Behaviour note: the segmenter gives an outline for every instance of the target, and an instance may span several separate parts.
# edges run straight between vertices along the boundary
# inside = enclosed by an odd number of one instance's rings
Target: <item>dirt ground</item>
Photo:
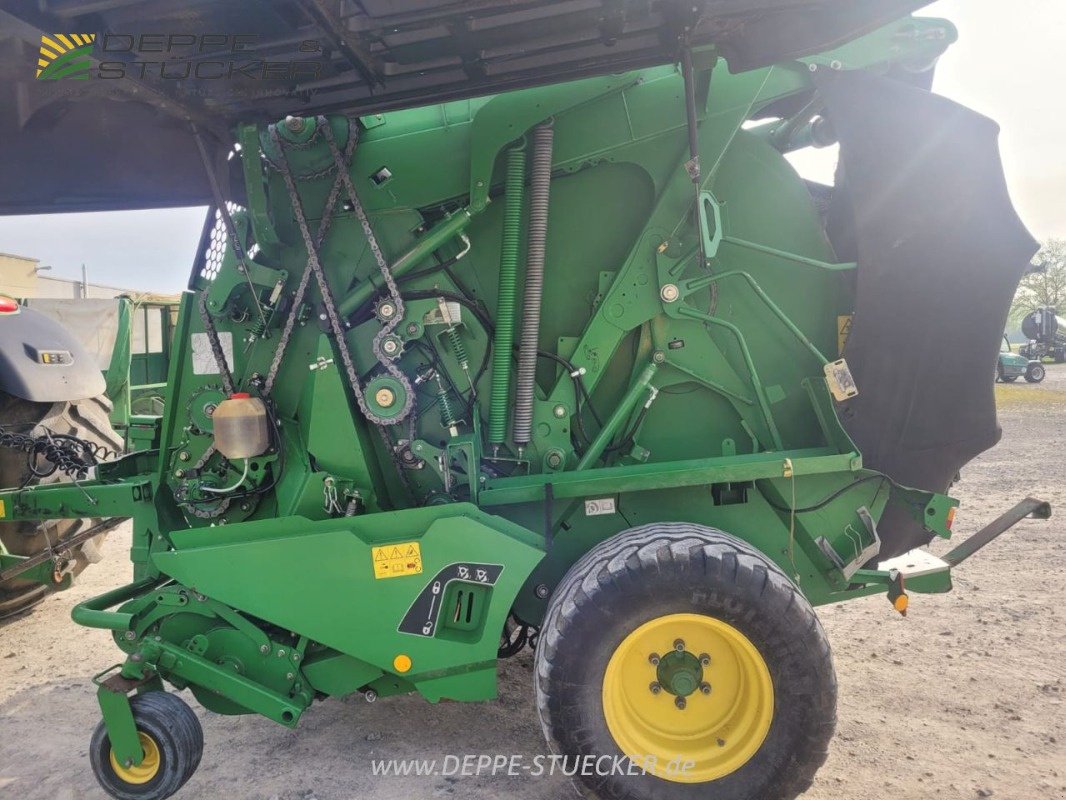
[[[1062,567],[1066,544],[1066,366],[1056,366],[1042,386],[998,386],[1003,442],[967,468],[954,492],[962,501],[955,534],[962,538],[1029,493],[1050,500],[1060,511],[1050,522],[1026,520],[959,570],[953,594],[913,597],[908,619],[897,616],[882,596],[819,610],[835,652],[840,689],[839,724],[831,755],[805,800],[956,798],[992,797],[1013,800],[1066,799],[1066,576]],[[369,762],[379,758],[443,758],[446,754],[514,753],[529,758],[546,751],[531,703],[531,655],[528,651],[503,665],[498,702],[431,706],[411,696],[370,704],[357,697],[315,704],[294,732],[258,717],[227,718],[200,711],[206,738],[203,763],[178,797],[248,800],[419,800],[438,797],[546,799],[573,796],[565,778],[469,777],[374,777]],[[99,714],[89,676],[117,661],[118,652],[106,633],[79,628],[68,619],[73,604],[127,580],[129,531],[119,530],[106,544],[107,561],[88,570],[74,590],[48,598],[34,613],[0,627],[0,797],[42,800],[104,797],[90,771],[86,748]]]

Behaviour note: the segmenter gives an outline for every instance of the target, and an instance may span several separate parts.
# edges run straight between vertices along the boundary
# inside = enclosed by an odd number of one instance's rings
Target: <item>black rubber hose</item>
[[[533,141],[525,285],[522,315],[522,329],[520,334],[514,418],[514,441],[520,448],[531,441],[534,388],[543,288],[548,209],[553,143],[553,123],[548,121],[535,126],[532,135]]]

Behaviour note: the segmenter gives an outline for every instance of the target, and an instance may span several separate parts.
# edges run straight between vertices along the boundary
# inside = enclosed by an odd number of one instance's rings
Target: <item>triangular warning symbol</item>
[[[377,561],[382,561],[387,560],[387,556],[383,548],[377,548],[375,553],[374,560]]]

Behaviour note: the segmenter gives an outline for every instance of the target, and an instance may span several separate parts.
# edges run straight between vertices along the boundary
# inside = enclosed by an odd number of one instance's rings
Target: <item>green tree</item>
[[[1047,240],[1032,260],[1031,270],[1022,278],[1012,304],[1009,319],[1013,325],[1018,325],[1026,314],[1038,308],[1048,306],[1057,308],[1061,316],[1066,307],[1066,240],[1053,238]]]

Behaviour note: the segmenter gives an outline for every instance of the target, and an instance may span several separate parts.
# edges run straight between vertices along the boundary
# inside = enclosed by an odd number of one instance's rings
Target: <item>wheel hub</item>
[[[697,656],[687,651],[679,652],[675,650],[660,658],[656,670],[657,681],[666,692],[679,697],[687,697],[697,691],[703,682],[704,673],[703,668]]]

